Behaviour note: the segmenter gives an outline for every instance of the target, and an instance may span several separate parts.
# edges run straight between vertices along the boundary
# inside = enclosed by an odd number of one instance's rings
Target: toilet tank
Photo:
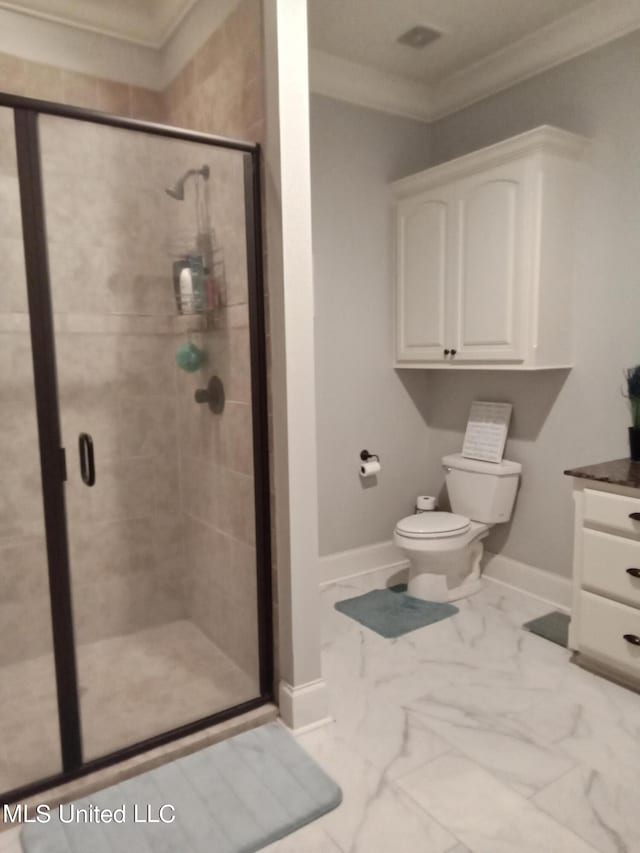
[[[459,454],[453,454],[443,457],[442,463],[446,473],[446,482],[451,508],[454,513],[463,515],[475,521],[491,524],[505,522],[511,517],[521,471],[521,464],[505,460],[499,463],[485,462],[466,458]]]

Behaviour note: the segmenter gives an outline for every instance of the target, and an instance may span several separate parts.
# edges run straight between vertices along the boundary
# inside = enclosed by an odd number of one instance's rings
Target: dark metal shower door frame
[[[0,93],[0,107],[13,109],[23,234],[41,468],[62,763],[62,772],[1,794],[2,803],[16,802],[54,786],[121,761],[256,708],[273,699],[273,651],[270,500],[268,442],[266,347],[262,245],[261,154],[260,145],[144,121],[13,95]],[[243,162],[251,375],[256,539],[257,607],[259,659],[259,696],[250,700],[88,762],[83,762],[75,641],[72,615],[70,569],[65,498],[66,465],[61,433],[55,357],[55,344],[39,142],[38,117],[41,113],[243,152]]]

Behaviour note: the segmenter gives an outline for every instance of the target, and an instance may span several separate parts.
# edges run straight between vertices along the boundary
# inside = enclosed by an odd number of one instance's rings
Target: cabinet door
[[[398,361],[423,361],[442,360],[445,346],[445,297],[448,273],[447,261],[450,224],[450,201],[444,194],[428,193],[399,203],[397,209],[397,259],[396,322],[396,353]]]
[[[525,268],[524,223],[526,183],[526,164],[518,161],[465,179],[457,185],[457,252],[455,279],[456,283],[450,321],[454,343],[449,341],[448,346],[456,348],[455,361],[520,361],[523,357],[522,313],[526,272]]]

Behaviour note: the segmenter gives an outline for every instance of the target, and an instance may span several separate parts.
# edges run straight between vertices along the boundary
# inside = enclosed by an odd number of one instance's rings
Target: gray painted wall
[[[430,483],[440,486],[443,480],[437,464],[442,453],[460,448],[468,407],[474,398],[512,401],[515,407],[506,456],[524,464],[522,484],[512,524],[495,529],[487,544],[488,549],[568,577],[571,572],[572,518],[571,481],[561,474],[564,468],[627,456],[628,411],[621,393],[623,367],[640,362],[640,116],[637,106],[640,77],[640,34],[634,34],[547,72],[431,125],[431,163],[447,160],[544,123],[554,124],[592,138],[578,207],[575,296],[575,366],[568,374],[510,375],[490,373],[437,374],[429,377],[428,427],[429,431]]]
[[[316,362],[319,492],[320,554],[326,554],[390,539],[396,520],[412,511],[414,496],[424,490],[428,463],[426,423],[421,412],[427,400],[424,377],[417,374],[406,385],[392,369],[391,280],[392,229],[387,182],[428,166],[428,128],[424,124],[349,105],[319,96],[311,97],[311,151],[316,330]],[[383,468],[376,483],[363,487],[358,475],[359,451],[364,448],[381,455]]]
[[[640,361],[640,112],[635,108],[640,77],[640,34],[634,34],[561,66],[428,126],[315,96],[312,100],[312,162],[317,341],[316,345],[320,482],[320,531],[322,555],[390,538],[394,522],[409,510],[415,493],[442,491],[441,455],[459,450],[472,399],[506,400],[515,405],[506,455],[525,466],[514,519],[491,533],[488,549],[568,577],[571,572],[572,518],[571,481],[562,474],[565,468],[627,455],[628,410],[621,394],[623,368]],[[591,139],[578,206],[576,247],[575,367],[568,373],[513,374],[490,372],[393,371],[392,362],[391,281],[391,222],[386,182],[548,122],[584,134]],[[363,490],[356,475],[357,454],[363,445],[382,454],[384,469],[377,486]]]

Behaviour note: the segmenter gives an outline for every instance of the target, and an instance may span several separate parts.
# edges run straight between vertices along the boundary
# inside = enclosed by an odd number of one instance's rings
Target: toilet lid
[[[412,537],[429,536],[441,534],[450,534],[463,531],[469,527],[470,523],[468,518],[453,513],[437,512],[425,512],[406,517],[398,522],[396,528],[399,533]]]

